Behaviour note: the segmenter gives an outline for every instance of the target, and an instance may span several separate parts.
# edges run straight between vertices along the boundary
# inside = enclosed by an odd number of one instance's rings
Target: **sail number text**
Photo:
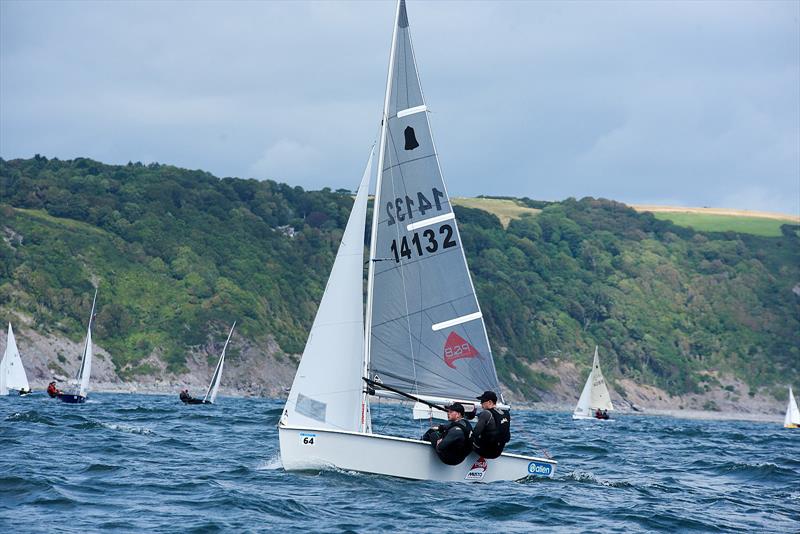
[[[407,219],[412,220],[415,202],[411,196],[406,195],[403,197],[399,197],[391,201],[387,202],[385,206],[388,217],[388,226],[394,225],[397,222],[402,222]],[[433,203],[421,192],[416,192],[416,202],[417,210],[420,215],[424,216],[426,212],[434,208],[438,211],[442,210],[441,200],[446,195],[436,188],[432,188],[432,195]]]
[[[453,227],[448,224],[443,224],[438,230],[439,238],[433,229],[426,229],[421,233],[422,239],[419,232],[414,232],[409,240],[409,236],[403,236],[398,247],[398,243],[396,239],[392,241],[390,248],[393,254],[395,261],[399,263],[401,258],[411,259],[414,251],[417,256],[423,256],[424,252],[431,253],[435,253],[440,247],[440,243],[439,239],[441,239],[441,249],[447,249],[456,246],[456,242],[453,236],[454,232]]]

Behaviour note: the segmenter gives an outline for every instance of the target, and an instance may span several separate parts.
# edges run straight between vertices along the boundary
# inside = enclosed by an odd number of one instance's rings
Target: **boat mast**
[[[376,186],[373,204],[373,217],[371,231],[368,274],[367,296],[365,324],[364,363],[362,373],[363,378],[368,378],[370,358],[374,275],[375,251],[379,218],[380,193],[385,153],[385,146],[387,131],[388,113],[395,59],[397,34],[401,11],[405,9],[404,0],[398,0],[390,54],[384,105],[381,122],[381,130],[379,156],[376,177]],[[368,415],[368,401],[367,387],[362,394],[360,432],[371,432],[371,421]]]

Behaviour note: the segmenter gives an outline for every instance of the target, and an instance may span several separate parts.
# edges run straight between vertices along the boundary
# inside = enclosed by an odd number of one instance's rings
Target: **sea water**
[[[276,425],[284,402],[276,400],[220,397],[215,405],[182,405],[176,397],[92,393],[85,405],[67,405],[40,394],[27,397],[0,397],[0,532],[56,531],[61,532],[218,532],[222,531],[339,532],[529,532],[533,531],[598,532],[664,531],[669,532],[796,532],[800,530],[800,431],[784,430],[779,424],[685,420],[666,417],[620,416],[614,422],[572,421],[569,413],[513,411],[511,452],[541,454],[542,447],[559,462],[555,478],[484,484],[422,482],[341,471],[286,473],[281,466]],[[374,430],[402,436],[420,436],[428,424],[410,421],[411,406],[374,404]]]

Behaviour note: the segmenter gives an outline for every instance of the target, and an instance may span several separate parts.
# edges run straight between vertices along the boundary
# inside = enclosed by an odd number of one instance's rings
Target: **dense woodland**
[[[83,334],[95,284],[100,286],[94,340],[111,353],[121,376],[149,375],[153,369],[142,360],[156,353],[175,371],[183,369],[187,353],[238,320],[241,334],[257,344],[272,336],[287,355],[301,352],[353,201],[349,191],[308,191],[276,182],[214,177],[208,173],[158,164],[113,166],[82,158],[68,161],[39,157],[0,162],[0,317],[22,312],[33,319],[36,330],[59,332],[77,341]],[[527,362],[567,359],[588,366],[594,344],[600,344],[606,375],[612,380],[624,376],[677,393],[700,391],[715,380],[706,371],[732,372],[752,385],[774,391],[800,376],[800,296],[793,289],[800,281],[800,239],[797,226],[784,225],[781,238],[732,233],[701,233],[637,212],[615,201],[589,198],[548,203],[523,199],[518,201],[543,210],[538,215],[516,219],[505,230],[494,215],[476,209],[455,208],[501,379],[531,399],[558,379],[548,373],[532,371]]]

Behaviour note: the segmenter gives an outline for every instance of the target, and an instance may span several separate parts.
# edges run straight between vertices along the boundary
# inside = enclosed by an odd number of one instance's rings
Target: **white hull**
[[[593,416],[579,415],[573,414],[572,417],[573,420],[590,420],[603,421],[608,422],[613,421],[615,420],[610,418],[608,419],[600,419]]]
[[[303,470],[321,470],[335,468],[344,470],[422,480],[454,481],[478,481],[485,482],[518,480],[531,476],[550,478],[554,477],[557,461],[506,453],[497,459],[487,460],[485,469],[474,467],[479,458],[474,452],[461,465],[451,466],[443,464],[436,455],[429,443],[412,439],[345,431],[279,426],[279,434],[282,463],[286,471]]]

